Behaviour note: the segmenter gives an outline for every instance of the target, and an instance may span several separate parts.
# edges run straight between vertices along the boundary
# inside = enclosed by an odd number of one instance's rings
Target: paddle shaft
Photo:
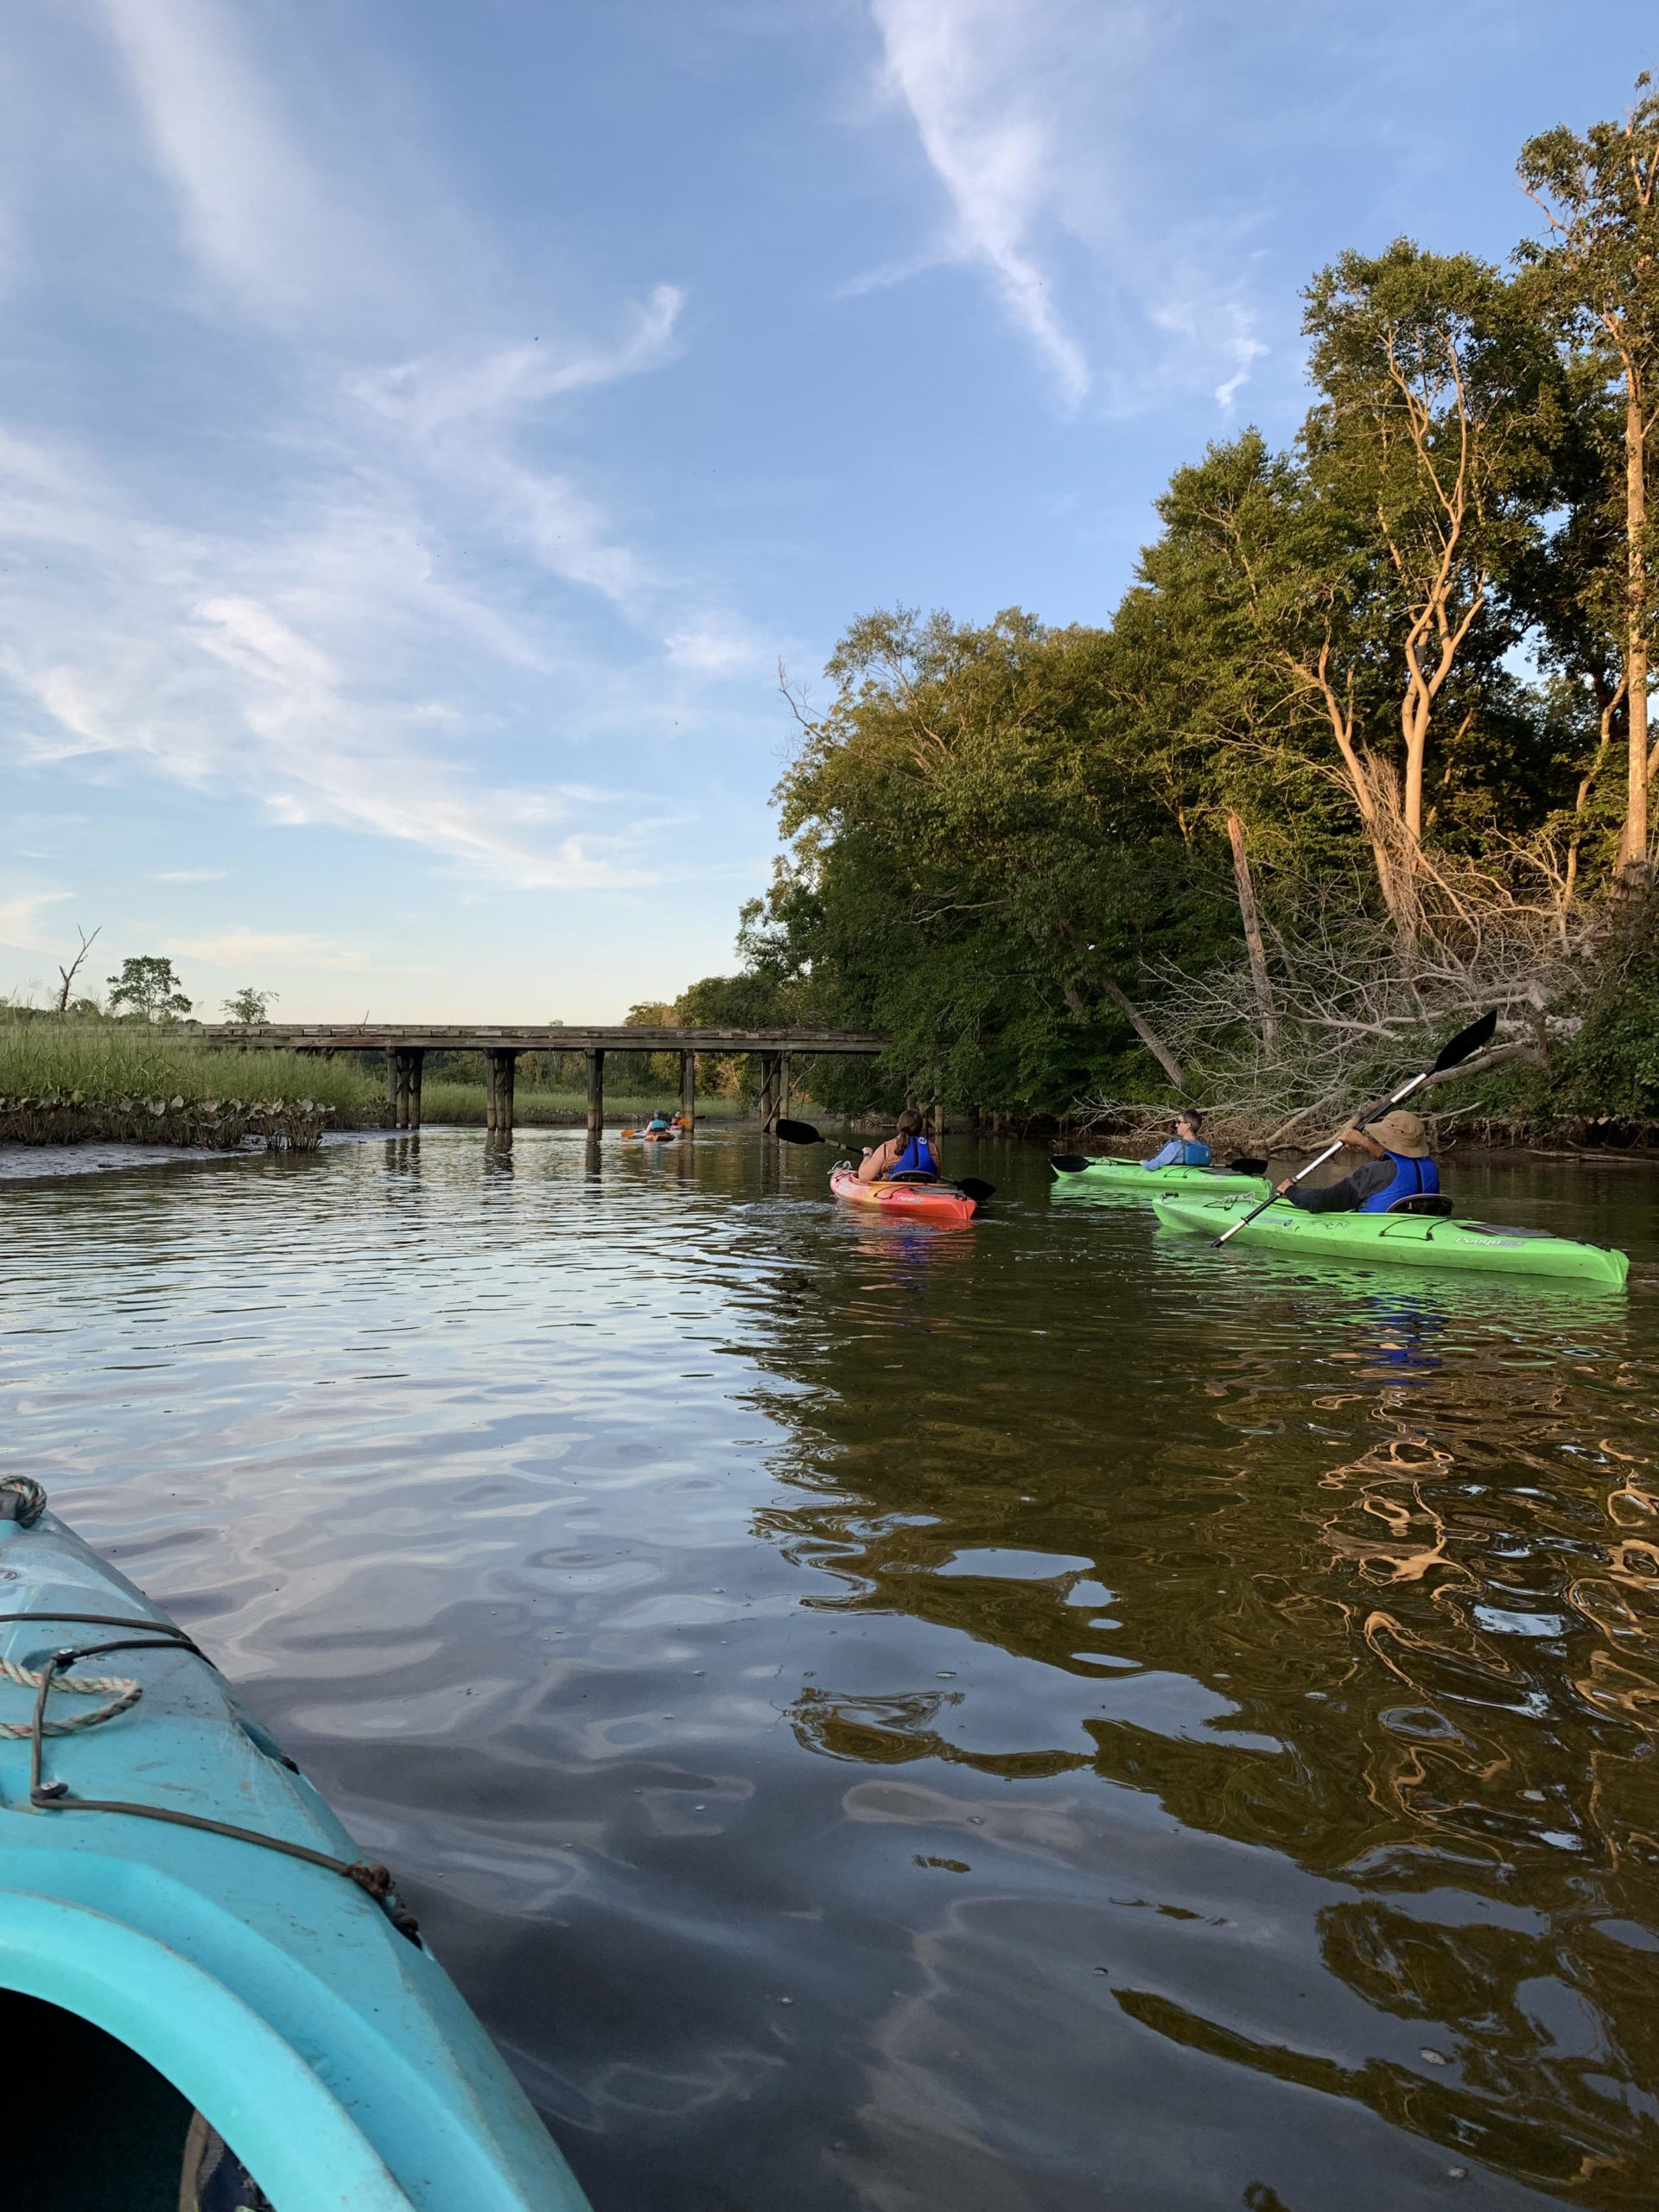
[[[1419,1073],[1382,1103],[1372,1108],[1351,1124],[1356,1129],[1363,1129],[1370,1122],[1404,1100],[1428,1081],[1433,1069]],[[1219,1249],[1269,1206],[1280,1193],[1271,1190],[1269,1195],[1216,1240],[1214,1249]],[[1289,1179],[1291,1185],[1300,1184],[1306,1176],[1336,1155],[1344,1147],[1339,1137]]]

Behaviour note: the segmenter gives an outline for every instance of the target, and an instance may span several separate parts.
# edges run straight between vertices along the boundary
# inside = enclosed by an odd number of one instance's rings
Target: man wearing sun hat
[[[1293,1204],[1309,1211],[1389,1212],[1401,1198],[1440,1192],[1440,1182],[1423,1121],[1415,1114],[1395,1109],[1361,1128],[1351,1125],[1341,1132],[1338,1141],[1368,1156],[1345,1177],[1321,1189],[1281,1183],[1277,1195],[1288,1197]]]

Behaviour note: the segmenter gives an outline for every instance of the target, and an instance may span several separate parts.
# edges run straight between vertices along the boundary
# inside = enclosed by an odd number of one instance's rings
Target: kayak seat
[[[1412,1214],[1446,1217],[1451,1217],[1453,1211],[1452,1201],[1449,1197],[1437,1193],[1417,1193],[1405,1196],[1394,1201],[1386,1210],[1389,1214]]]
[[[937,1175],[920,1171],[906,1171],[899,1173],[883,1177],[882,1180],[895,1184],[931,1185],[936,1185],[942,1179]]]

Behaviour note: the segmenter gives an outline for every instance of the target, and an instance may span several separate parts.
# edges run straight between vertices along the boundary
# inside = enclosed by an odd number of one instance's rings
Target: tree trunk
[[[1627,474],[1628,633],[1625,663],[1629,772],[1626,814],[1618,858],[1619,873],[1627,879],[1644,874],[1648,856],[1648,699],[1649,659],[1646,638],[1648,601],[1645,531],[1645,429],[1641,383],[1634,362],[1626,359],[1627,410],[1625,435]]]
[[[1109,978],[1102,984],[1105,993],[1126,1016],[1141,1041],[1157,1060],[1177,1090],[1184,1089],[1184,1076],[1180,1064],[1168,1046],[1159,1038],[1120,988]]]
[[[1242,918],[1249,952],[1252,978],[1262,1020],[1262,1043],[1267,1052],[1272,1056],[1277,1049],[1277,1019],[1242,824],[1236,814],[1229,812],[1228,827]]]

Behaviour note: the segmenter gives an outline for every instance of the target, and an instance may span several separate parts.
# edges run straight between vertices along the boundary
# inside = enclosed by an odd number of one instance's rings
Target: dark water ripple
[[[1311,1273],[1162,1234],[1138,1208],[1051,1198],[1040,1158],[988,1147],[976,1164],[1005,1194],[968,1234],[886,1233],[822,1200],[823,1159],[720,1135],[667,1160],[610,1147],[595,1177],[577,1135],[524,1132],[510,1169],[487,1163],[477,1133],[429,1132],[423,1141],[340,1145],[315,1162],[232,1162],[4,1187],[3,1388],[10,1460],[204,1639],[373,1850],[397,1866],[442,1953],[547,2114],[602,2212],[1242,2208],[1261,2212],[1650,2204],[1659,2158],[1659,1185],[1639,1170],[1461,1169],[1483,1211],[1621,1243],[1639,1255],[1628,1300],[1516,1283]]]

